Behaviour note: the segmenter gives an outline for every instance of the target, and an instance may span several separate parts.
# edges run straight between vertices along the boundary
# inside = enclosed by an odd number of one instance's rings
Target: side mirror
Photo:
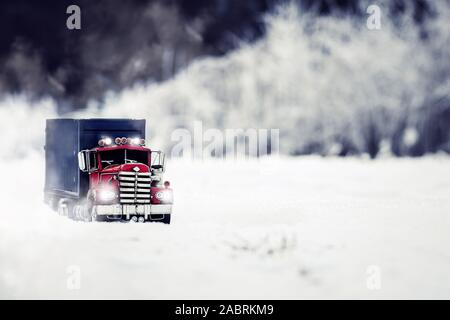
[[[156,170],[162,170],[164,173],[165,165],[165,156],[164,152],[158,151],[152,151],[151,154],[151,169]]]
[[[79,168],[82,172],[86,172],[88,171],[86,157],[86,151],[80,151],[78,154],[78,164]]]

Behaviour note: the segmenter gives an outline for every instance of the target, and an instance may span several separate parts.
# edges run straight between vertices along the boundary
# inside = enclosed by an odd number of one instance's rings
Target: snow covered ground
[[[181,160],[170,160],[167,173],[175,192],[175,210],[171,226],[159,224],[90,223],[76,222],[58,216],[42,205],[43,159],[38,153],[19,160],[9,161],[7,171],[2,172],[0,227],[0,298],[193,298],[268,298],[450,298],[450,158],[442,156],[413,159],[382,159],[374,161],[354,158],[346,159],[312,157],[268,159],[234,162],[220,161],[188,162]]]

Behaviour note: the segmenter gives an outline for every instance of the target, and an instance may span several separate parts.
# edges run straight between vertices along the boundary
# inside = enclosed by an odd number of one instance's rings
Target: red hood
[[[147,165],[140,163],[127,163],[129,164],[113,165],[108,166],[102,170],[102,173],[115,173],[120,171],[139,172],[149,172],[149,168]],[[133,168],[139,168],[139,170],[138,171]]]

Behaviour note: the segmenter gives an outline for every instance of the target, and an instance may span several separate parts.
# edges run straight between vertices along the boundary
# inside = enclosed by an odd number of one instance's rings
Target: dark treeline
[[[385,26],[380,42],[372,42],[370,32],[364,30],[368,0],[158,0],[38,1],[13,0],[0,2],[0,97],[10,94],[23,94],[31,100],[49,96],[55,101],[60,113],[85,108],[89,101],[108,102],[105,92],[119,93],[137,83],[161,83],[168,80],[196,59],[204,57],[224,57],[219,64],[205,64],[201,71],[191,70],[186,83],[199,82],[195,91],[186,93],[170,92],[166,100],[157,101],[150,91],[147,99],[167,110],[167,117],[211,119],[206,125],[221,128],[257,126],[276,128],[283,126],[281,133],[283,152],[289,154],[351,155],[365,153],[375,157],[386,151],[398,155],[420,155],[441,150],[450,151],[450,100],[448,86],[450,78],[448,36],[449,1],[405,0],[381,1]],[[290,36],[278,30],[285,18],[278,15],[276,22],[270,21],[280,5],[293,2],[301,13],[297,18],[289,18]],[[81,30],[68,30],[66,8],[74,3],[81,8]],[[199,96],[188,99],[182,95],[194,95],[196,91],[206,90],[210,99],[199,112]],[[250,43],[254,44],[249,60],[240,60],[238,53]],[[167,130],[190,125],[179,120],[163,124]],[[342,59],[341,53],[358,56],[356,60]],[[349,38],[354,43],[352,52],[346,51]],[[320,24],[320,18],[326,18],[331,24]],[[255,58],[259,61],[257,70],[253,68]],[[286,42],[277,42],[275,38],[287,38]],[[293,56],[284,56],[285,52],[295,52]],[[234,49],[237,54],[224,56]],[[147,112],[144,102],[142,113]]]
[[[0,2],[0,94],[13,93],[26,93],[31,99],[49,95],[57,101],[62,111],[84,107],[89,99],[101,99],[107,90],[118,91],[139,81],[164,81],[198,57],[212,55],[222,55],[235,48],[241,43],[256,40],[264,34],[263,15],[285,0],[146,0],[133,0],[129,1],[109,0],[92,1],[84,0],[35,1],[16,0]],[[365,14],[357,1],[345,0],[297,0],[298,4],[305,10],[324,15],[336,12],[353,15]],[[75,3],[81,7],[82,29],[75,31],[66,29],[66,7]],[[415,0],[415,16],[419,22],[429,13],[424,1]],[[402,12],[405,1],[392,1],[391,10]]]

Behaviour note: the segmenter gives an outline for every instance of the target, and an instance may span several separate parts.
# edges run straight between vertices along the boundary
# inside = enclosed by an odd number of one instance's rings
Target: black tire
[[[154,223],[159,223],[170,224],[171,219],[171,215],[169,214],[153,214],[155,215],[150,215],[149,219],[147,220],[146,221]]]
[[[166,214],[161,222],[165,224],[170,224],[171,218],[171,214]]]
[[[170,224],[170,220],[171,214],[165,214],[163,219],[158,221],[154,221],[157,222],[158,222],[166,224]]]

